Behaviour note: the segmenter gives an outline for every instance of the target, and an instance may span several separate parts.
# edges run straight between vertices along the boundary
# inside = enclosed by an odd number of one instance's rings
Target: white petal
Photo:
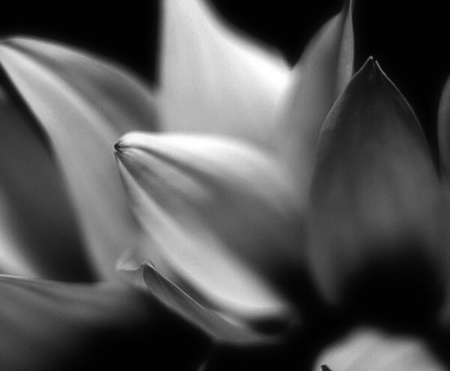
[[[278,149],[283,163],[293,176],[299,193],[305,203],[306,202],[315,158],[317,142],[322,125],[330,109],[349,81],[353,72],[353,32],[352,21],[353,1],[348,0],[340,13],[325,24],[309,43],[295,69],[292,80],[280,111],[280,121],[277,134],[278,140]]]
[[[161,55],[161,96],[164,112],[164,128],[169,131],[190,131],[214,133],[244,138],[253,142],[266,144],[271,142],[276,107],[286,87],[289,75],[289,71],[283,60],[274,54],[270,53],[255,43],[246,39],[222,23],[203,0],[163,0],[164,12]]]
[[[261,152],[240,143],[207,136],[179,135],[157,135],[134,133],[125,136],[117,146],[120,170],[135,210],[148,234],[173,266],[175,272],[185,279],[220,309],[248,318],[285,315],[285,303],[263,282],[255,272],[274,280],[301,266],[303,235],[301,220],[292,197],[293,192],[274,162]]]
[[[154,130],[156,118],[152,100],[148,89],[130,75],[117,67],[66,47],[46,42],[27,39],[13,39],[0,44],[0,62],[13,84],[36,117],[39,125],[47,135],[57,158],[73,201],[95,264],[104,276],[113,277],[115,260],[130,246],[138,242],[140,230],[133,218],[125,199],[112,154],[112,146],[124,132],[135,129]]]
[[[410,336],[385,333],[371,329],[359,329],[354,331],[344,338],[324,351],[319,356],[312,371],[317,371],[321,370],[321,365],[325,365],[332,371],[443,371],[447,369],[438,361],[424,342]]]

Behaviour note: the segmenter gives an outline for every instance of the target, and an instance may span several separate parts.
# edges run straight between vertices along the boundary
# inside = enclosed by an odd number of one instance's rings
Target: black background
[[[355,21],[356,43],[356,62],[358,68],[371,54],[377,59],[384,70],[402,91],[416,112],[434,149],[436,149],[436,115],[440,93],[450,71],[450,24],[445,2],[432,0],[417,2],[406,0],[361,0],[356,2]],[[155,59],[157,44],[159,1],[135,2],[121,2],[105,4],[92,1],[85,1],[52,3],[43,1],[31,2],[16,1],[2,7],[2,15],[0,23],[0,34],[2,38],[17,34],[46,37],[83,47],[121,62],[149,81],[155,83]],[[295,64],[308,40],[323,22],[339,11],[342,4],[341,0],[271,0],[211,0],[217,9],[234,25],[280,49],[290,63]]]

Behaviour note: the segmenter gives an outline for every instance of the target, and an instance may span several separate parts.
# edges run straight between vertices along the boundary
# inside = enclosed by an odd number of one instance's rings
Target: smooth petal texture
[[[438,119],[438,135],[440,155],[441,165],[443,177],[447,185],[450,180],[450,79],[448,79],[446,83],[442,92],[439,104]]]
[[[120,285],[92,285],[59,284],[43,281],[32,281],[0,276],[0,369],[5,370],[24,371],[75,370],[97,368],[105,369],[130,368],[196,370],[207,350],[209,343],[203,335],[182,319],[148,296],[131,287]]]
[[[407,102],[378,66],[370,59],[353,79],[330,113],[320,136],[317,161],[311,188],[311,235],[309,253],[313,272],[324,295],[331,303],[354,305],[359,309],[368,310],[371,314],[393,316],[400,322],[425,311],[434,312],[442,299],[443,259],[442,239],[445,228],[440,209],[443,203],[442,193],[425,139],[415,116]],[[423,320],[429,320],[429,316],[418,316]]]
[[[346,337],[322,352],[319,356],[313,369],[315,371],[323,370],[340,371],[444,371],[446,369],[427,347],[423,342],[410,336],[385,333],[371,329],[366,329],[362,328],[352,332]]]
[[[249,328],[244,324],[230,321],[221,315],[197,302],[179,287],[159,273],[154,266],[147,262],[139,263],[133,258],[131,254],[125,254],[118,263],[118,269],[123,272],[133,282],[143,287],[167,306],[201,328],[211,337],[217,342],[243,345],[276,342],[281,337],[262,333]]]
[[[277,132],[278,150],[282,161],[293,177],[302,201],[306,202],[308,195],[316,153],[317,144],[321,128],[329,111],[350,80],[353,74],[354,42],[352,19],[353,7],[353,1],[349,0],[345,2],[343,10],[323,26],[310,42],[293,72],[293,76],[286,96],[279,112],[279,128]]]
[[[164,114],[164,129],[168,131],[188,131],[213,133],[241,138],[266,145],[271,142],[274,129],[275,109],[287,85],[290,71],[282,59],[224,25],[203,0],[172,0],[163,2],[163,18],[160,60],[160,96]]]
[[[109,278],[114,277],[114,263],[125,249],[140,241],[140,231],[128,207],[112,154],[112,146],[124,132],[137,129],[154,130],[156,124],[155,109],[148,89],[127,73],[112,65],[66,47],[42,41],[27,39],[13,39],[0,44],[0,62],[10,80],[34,115],[39,125],[47,135],[60,166],[93,259],[102,276]]]
[[[276,280],[279,276],[302,266],[302,245],[304,236],[295,202],[292,198],[293,192],[276,163],[259,151],[242,143],[209,136],[172,134],[160,135],[129,133],[116,146],[119,166],[128,194],[142,225],[155,245],[140,253],[143,259],[152,259],[148,255],[153,247],[159,249],[177,274],[203,295],[203,299],[225,313],[248,319],[285,316],[286,307],[281,300],[258,276]]]
[[[58,169],[42,139],[42,135],[33,126],[33,119],[25,107],[20,105],[18,101],[1,87],[7,83],[0,76],[0,272],[27,277],[41,277],[66,281],[92,281],[95,276],[84,253],[78,229],[62,179],[58,174]]]

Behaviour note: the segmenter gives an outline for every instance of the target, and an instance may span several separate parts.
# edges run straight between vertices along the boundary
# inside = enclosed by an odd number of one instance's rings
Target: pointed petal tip
[[[114,149],[116,153],[120,154],[121,152],[123,147],[122,146],[122,142],[120,141],[114,144]]]

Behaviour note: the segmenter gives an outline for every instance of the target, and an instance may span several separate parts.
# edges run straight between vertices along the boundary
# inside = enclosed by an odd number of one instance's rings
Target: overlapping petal
[[[283,331],[277,328],[274,334],[266,333],[259,331],[248,326],[250,324],[233,321],[219,314],[220,313],[199,303],[175,284],[160,274],[152,264],[148,262],[138,260],[130,254],[125,254],[118,263],[118,269],[122,271],[132,282],[139,284],[148,290],[163,303],[180,315],[198,326],[217,342],[224,344],[246,345],[251,344],[269,344],[282,340],[280,335]],[[286,322],[280,325],[286,326]]]
[[[114,263],[126,247],[140,243],[140,230],[134,220],[126,201],[112,154],[112,146],[124,132],[132,130],[154,130],[157,124],[156,116],[152,98],[147,87],[129,74],[114,65],[99,60],[81,52],[48,42],[29,39],[11,39],[0,43],[0,62],[12,84],[35,117],[37,125],[44,131],[59,164],[83,232],[83,236],[97,268],[104,277],[114,277]]]
[[[322,352],[319,356],[312,371],[317,371],[321,370],[326,371],[385,371],[389,370],[402,371],[444,371],[446,368],[426,345],[424,342],[412,336],[386,333],[372,329],[359,328],[350,333],[346,338],[342,339]]]
[[[27,277],[44,277],[48,279],[90,281],[95,278],[79,237],[79,231],[61,177],[41,134],[34,125],[32,116],[13,96],[0,86],[0,231],[0,272]]]
[[[302,200],[306,203],[315,159],[318,137],[324,121],[333,104],[342,92],[351,78],[353,73],[354,45],[352,20],[353,10],[353,1],[349,0],[345,4],[341,12],[325,24],[313,38],[303,53],[301,58],[294,70],[288,91],[279,112],[279,119],[277,135],[279,152],[283,163],[292,175]]]
[[[23,371],[74,370],[97,368],[137,367],[142,368],[195,370],[210,345],[205,337],[177,315],[167,310],[155,300],[133,288],[122,285],[105,284],[97,285],[65,284],[37,280],[33,281],[0,276],[0,369],[5,370]]]
[[[450,78],[446,83],[442,92],[439,104],[438,119],[438,135],[440,155],[441,165],[444,180],[447,184],[449,182],[450,164]]]
[[[311,243],[309,251],[314,274],[324,295],[330,302],[351,304],[363,307],[371,312],[379,312],[401,320],[425,311],[434,313],[442,300],[444,248],[442,244],[445,231],[441,210],[443,203],[442,193],[426,142],[416,117],[403,97],[378,66],[370,59],[353,79],[330,113],[320,136],[318,154],[311,190]],[[426,313],[420,320],[430,319]]]
[[[440,98],[438,114],[438,138],[440,158],[441,180],[446,192],[447,197],[444,204],[447,205],[446,213],[443,217],[447,222],[447,229],[449,231],[442,240],[442,244],[445,246],[450,246],[450,228],[448,228],[450,224],[450,171],[450,79],[445,84]],[[440,318],[447,328],[450,323],[450,284],[447,288],[446,303],[442,311]],[[447,248],[442,258],[448,263],[450,263],[450,252]],[[450,271],[447,267],[447,272]]]
[[[261,151],[241,143],[208,136],[173,134],[157,135],[138,133],[132,133],[125,136],[116,146],[121,174],[135,211],[153,243],[148,249],[156,248],[160,250],[178,275],[189,283],[195,290],[203,295],[202,301],[228,315],[249,321],[261,318],[286,316],[286,304],[260,277],[275,281],[292,270],[301,270],[303,266],[302,251],[304,239],[300,214],[295,202],[294,192],[275,162]],[[140,251],[141,258],[147,258],[147,251]]]
[[[160,63],[160,95],[164,116],[164,129],[168,131],[192,131],[230,135],[266,145],[271,142],[275,127],[275,110],[288,82],[289,69],[282,59],[259,45],[254,41],[247,40],[222,22],[204,0],[172,0],[163,2],[163,18]]]

